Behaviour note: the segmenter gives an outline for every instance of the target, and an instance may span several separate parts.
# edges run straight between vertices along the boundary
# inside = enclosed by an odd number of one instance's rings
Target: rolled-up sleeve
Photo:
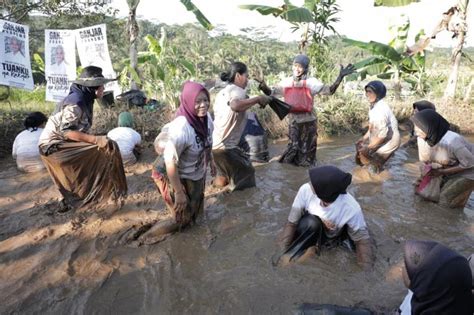
[[[453,144],[453,153],[456,158],[459,162],[459,165],[461,168],[468,169],[474,168],[474,156],[468,149],[464,144],[459,141],[454,141]]]
[[[81,108],[77,105],[68,105],[63,108],[61,117],[60,126],[59,130],[62,132],[75,130],[79,130],[82,114],[83,113]]]

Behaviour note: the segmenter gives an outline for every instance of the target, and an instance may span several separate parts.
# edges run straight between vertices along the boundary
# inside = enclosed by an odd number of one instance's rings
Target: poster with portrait
[[[46,100],[57,102],[65,98],[69,92],[70,82],[76,79],[76,65],[75,42],[75,31],[71,30],[57,30],[45,29],[45,66],[46,88]]]
[[[0,63],[1,67],[0,78],[0,84],[24,89],[33,90],[34,86],[30,60],[28,39],[29,27],[27,26],[3,20],[0,20]]]
[[[106,32],[106,24],[97,25],[76,30],[76,39],[77,47],[82,68],[90,65],[97,66],[102,68],[104,77],[109,78],[115,78],[116,74],[113,68],[109,53]],[[118,83],[115,81],[105,85],[105,90],[108,91],[113,90],[116,97],[120,93],[120,89]]]

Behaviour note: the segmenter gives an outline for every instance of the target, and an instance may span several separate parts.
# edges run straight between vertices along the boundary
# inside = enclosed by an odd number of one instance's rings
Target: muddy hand
[[[340,77],[344,77],[353,73],[356,71],[355,67],[351,64],[349,64],[345,67],[344,68],[341,64],[340,67],[340,71],[339,75]]]
[[[258,101],[258,105],[259,103],[262,108],[263,108],[273,99],[269,96],[265,95],[260,95]]]
[[[106,147],[108,143],[108,138],[105,136],[96,136],[95,143],[98,147],[100,149],[102,149]]]
[[[175,210],[175,214],[176,222],[180,223],[183,219],[184,212],[186,208],[187,204],[187,199],[186,195],[182,189],[181,191],[177,192],[175,196],[175,207],[174,205]]]

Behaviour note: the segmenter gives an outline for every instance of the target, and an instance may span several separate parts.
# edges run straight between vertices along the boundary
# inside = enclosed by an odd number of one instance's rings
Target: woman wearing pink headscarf
[[[195,82],[187,81],[184,85],[180,99],[181,103],[176,113],[175,119],[163,127],[161,132],[155,141],[155,149],[159,156],[152,170],[152,177],[173,217],[170,219],[158,222],[153,228],[143,235],[143,238],[158,237],[180,229],[195,221],[197,217],[203,210],[204,199],[205,177],[208,163],[211,167],[211,175],[215,177],[215,170],[211,155],[213,123],[212,119],[208,112],[210,97],[204,86]]]

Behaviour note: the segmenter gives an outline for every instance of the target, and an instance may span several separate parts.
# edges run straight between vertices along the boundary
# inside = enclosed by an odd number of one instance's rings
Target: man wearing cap
[[[114,80],[104,78],[101,67],[89,66],[84,68],[78,80],[74,81],[70,88],[69,95],[57,105],[55,112],[51,115],[41,136],[39,142],[40,153],[43,161],[54,183],[59,190],[63,198],[60,204],[60,211],[66,211],[74,207],[80,207],[90,203],[99,202],[111,198],[116,200],[120,197],[125,196],[127,192],[127,185],[119,149],[116,143],[105,136],[95,136],[88,133],[93,121],[93,110],[94,100],[103,96],[104,84]]]
[[[317,79],[308,76],[308,72],[310,60],[306,55],[300,54],[295,57],[293,63],[293,76],[285,79],[272,89],[269,88],[263,80],[259,87],[266,95],[283,96],[286,103],[290,104],[292,108],[289,115],[289,141],[288,146],[279,161],[283,163],[293,164],[299,166],[311,166],[315,164],[316,160],[317,134],[317,120],[314,110],[314,95],[333,95],[344,77],[345,76],[354,72],[354,67],[350,64],[345,67],[340,66],[340,72],[335,82],[331,85],[326,85]]]

